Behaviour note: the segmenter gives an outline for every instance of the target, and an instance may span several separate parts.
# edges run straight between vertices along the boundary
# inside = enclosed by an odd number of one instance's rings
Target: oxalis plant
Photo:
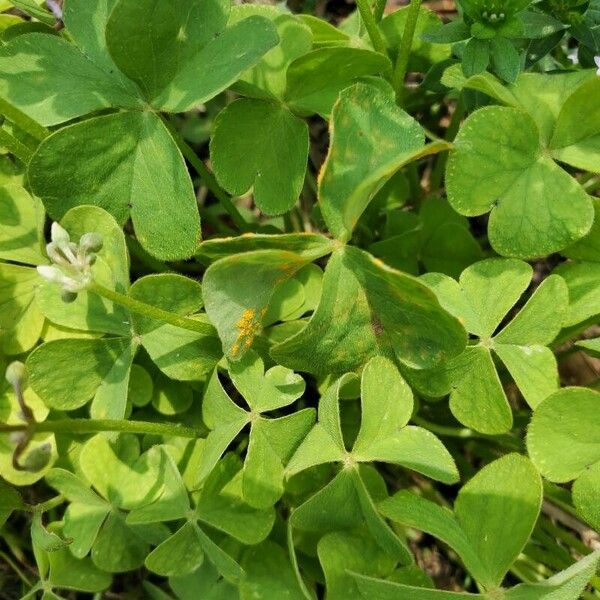
[[[397,3],[373,0],[230,5],[228,0],[0,0],[0,361],[7,377],[0,385],[0,597],[8,599],[353,600],[590,600],[600,597],[600,4],[598,0],[469,0]]]

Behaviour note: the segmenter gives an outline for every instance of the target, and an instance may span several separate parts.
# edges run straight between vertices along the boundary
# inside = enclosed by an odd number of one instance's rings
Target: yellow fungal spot
[[[239,320],[237,321],[236,326],[238,333],[236,340],[232,346],[231,352],[234,357],[239,353],[242,344],[246,348],[250,348],[254,338],[260,330],[261,326],[261,322],[262,314],[257,320],[257,315],[255,310],[249,308],[244,310]]]

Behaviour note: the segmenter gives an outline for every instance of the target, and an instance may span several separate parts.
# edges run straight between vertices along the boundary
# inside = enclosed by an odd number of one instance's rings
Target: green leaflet
[[[293,337],[273,347],[271,355],[278,362],[296,370],[319,374],[342,373],[359,369],[375,354],[394,356],[401,362],[414,368],[425,368],[459,354],[464,347],[465,335],[460,323],[444,311],[428,289],[413,277],[390,268],[365,252],[353,247],[343,247],[334,252],[325,271],[321,301],[307,326]]]
[[[328,156],[319,177],[319,201],[322,213],[329,229],[335,236],[343,241],[348,241],[359,218],[374,195],[391,176],[404,165],[423,156],[444,150],[448,147],[442,141],[425,147],[424,133],[416,121],[394,104],[393,98],[379,89],[361,84],[357,84],[341,93],[332,113],[331,128],[331,143]]]
[[[219,333],[225,355],[235,360],[243,357],[261,331],[268,307],[277,287],[282,285],[308,263],[330,253],[335,246],[333,242],[321,235],[289,234],[281,236],[243,236],[236,238],[208,241],[202,244],[200,252],[212,258],[220,258],[207,269],[203,281],[203,295],[207,314]]]
[[[279,43],[265,54],[257,64],[243,74],[235,85],[235,89],[239,90],[246,96],[250,97],[283,100],[286,86],[286,78],[287,68],[293,60],[307,53],[311,50],[313,39],[310,29],[302,20],[302,15],[295,15],[269,5],[254,5],[249,4],[233,6],[228,24],[235,23],[252,15],[257,15],[271,20],[276,27]]]
[[[381,54],[369,50],[358,48],[333,46],[319,48],[297,58],[288,66],[285,99],[287,105],[297,112],[308,114],[316,113],[326,115],[330,113],[340,91],[358,79],[385,72],[391,67],[390,61]]]
[[[70,207],[93,203],[106,210],[122,225],[130,215],[140,243],[154,255],[164,260],[190,257],[195,251],[200,241],[199,219],[191,182],[181,155],[169,133],[158,117],[151,113],[124,113],[94,118],[60,130],[45,140],[38,149],[29,167],[30,181],[35,194],[41,197],[51,217],[59,220]],[[63,155],[75,152],[80,159],[64,163]],[[165,218],[157,220],[155,214],[162,214]]]
[[[598,284],[600,280],[600,264],[584,262],[569,262],[561,265],[554,271],[566,281],[569,292],[569,310],[564,325],[574,325],[596,316],[600,311],[600,288]]]
[[[476,474],[460,491],[454,506],[454,513],[407,492],[401,492],[380,504],[380,509],[384,515],[394,521],[426,531],[443,540],[457,552],[479,583],[488,590],[498,586],[528,540],[540,510],[542,498],[541,478],[532,464],[528,459],[516,454],[510,454],[489,464]]]
[[[0,262],[0,331],[4,334],[2,340],[2,350],[9,355],[19,354],[32,348],[40,337],[44,323],[44,318],[35,299],[36,288],[39,280],[33,267],[47,262],[43,248],[44,211],[38,199],[33,197],[23,188],[15,184],[9,184],[0,188],[0,261],[11,261],[6,263]]]
[[[285,106],[268,100],[241,99],[229,105],[220,113],[211,143],[211,154],[215,174],[220,183],[231,193],[240,196],[253,187],[255,203],[266,214],[280,214],[287,211],[296,203],[303,185],[309,146],[308,127],[303,121],[292,114]]]
[[[575,479],[600,459],[600,444],[594,433],[594,426],[598,419],[597,405],[599,397],[599,393],[590,389],[573,387],[557,391],[546,399],[534,413],[528,434],[527,442],[530,455],[544,476],[553,481],[562,482]]]
[[[0,188],[0,222],[2,226],[0,233],[0,259],[13,261],[29,265],[43,264],[47,261],[42,249],[44,212],[39,200],[30,196],[25,189],[13,184]]]

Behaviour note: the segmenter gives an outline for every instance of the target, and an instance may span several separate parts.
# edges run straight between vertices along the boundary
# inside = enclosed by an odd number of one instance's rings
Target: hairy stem
[[[387,0],[375,0],[374,11],[374,17],[377,24],[382,20],[386,6]]]
[[[19,160],[26,165],[28,164],[33,153],[29,148],[6,131],[0,128],[0,146],[4,146],[7,150]]]
[[[39,141],[43,140],[50,134],[49,130],[38,123],[33,119],[4,99],[0,97],[0,114],[4,115],[7,119],[19,127],[23,131]]]
[[[219,201],[230,216],[234,224],[241,232],[245,232],[249,230],[248,224],[235,205],[234,205],[230,196],[218,183],[214,175],[206,166],[200,158],[168,120],[163,117],[163,121],[171,134],[184,157],[194,168],[206,186]]]
[[[386,55],[386,46],[373,13],[369,5],[368,0],[356,0],[357,6],[373,47],[379,53]]]
[[[58,495],[48,500],[38,504],[32,505],[28,507],[31,512],[38,513],[42,513],[51,510],[64,503],[67,499],[62,495]]]
[[[31,434],[42,433],[57,433],[80,434],[106,432],[124,432],[142,434],[150,434],[189,438],[198,438],[203,434],[200,430],[171,423],[160,423],[126,420],[94,419],[61,419],[36,423],[11,425],[5,424],[0,424],[0,433],[9,433],[25,431]]]
[[[206,335],[216,335],[216,330],[212,325],[176,314],[145,303],[105,287],[93,281],[88,290],[113,302],[121,305],[136,313],[143,315],[150,318],[170,324],[183,329]]]
[[[411,0],[408,10],[407,19],[402,37],[401,44],[392,79],[392,84],[396,92],[396,98],[398,105],[402,105],[404,96],[404,86],[412,44],[420,9],[421,0]]]

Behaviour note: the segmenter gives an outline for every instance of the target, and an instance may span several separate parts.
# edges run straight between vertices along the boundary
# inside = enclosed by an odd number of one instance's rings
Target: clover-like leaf
[[[204,478],[210,473],[223,453],[232,441],[246,425],[250,424],[249,444],[242,475],[242,485],[243,497],[252,507],[265,508],[272,506],[283,494],[284,467],[299,443],[308,432],[314,421],[314,409],[304,409],[289,415],[276,418],[267,418],[263,413],[287,406],[292,403],[304,393],[305,384],[301,377],[278,365],[265,372],[263,362],[255,352],[249,350],[241,361],[229,363],[230,375],[235,386],[244,398],[250,410],[243,409],[233,402],[223,388],[215,370],[206,388],[203,404],[203,419],[211,431],[206,441],[206,448],[201,458],[199,478]]]
[[[586,73],[541,79],[534,74],[522,75],[509,92],[496,93],[497,87],[493,81],[480,85],[490,78],[481,78],[469,84],[495,96],[510,107],[487,107],[475,112],[466,120],[457,137],[447,166],[446,179],[449,201],[457,211],[468,216],[484,214],[490,211],[489,236],[492,246],[500,254],[522,258],[533,258],[564,249],[586,235],[593,223],[593,204],[584,189],[554,161],[593,171],[600,170],[600,119],[586,100],[599,84]],[[572,127],[575,120],[585,123],[585,127]]]
[[[316,465],[332,462],[342,463],[343,468],[330,483],[295,511],[290,522],[294,527],[318,529],[323,519],[315,515],[320,512],[332,529],[353,527],[363,519],[379,545],[393,556],[401,557],[404,562],[412,562],[411,556],[403,542],[390,531],[375,509],[374,502],[358,467],[359,463],[375,461],[397,464],[422,473],[432,478],[451,483],[459,478],[452,458],[442,444],[433,434],[421,428],[407,425],[413,410],[412,393],[393,363],[382,357],[374,357],[364,368],[361,380],[361,426],[351,451],[346,450],[340,421],[339,396],[342,386],[352,380],[350,375],[343,376],[327,389],[319,403],[318,421],[299,446],[288,464],[286,471],[290,476]],[[328,505],[345,506],[344,511],[340,511],[334,516],[323,508]]]
[[[295,116],[283,105],[269,100],[249,99],[240,99],[227,106],[218,117],[210,147],[214,171],[219,183],[234,195],[242,195],[252,187],[256,204],[265,213],[271,215],[284,213],[295,204],[303,187],[309,146],[308,128],[305,122]]]
[[[65,514],[65,532],[73,539],[72,550],[76,557],[82,558],[90,552],[93,563],[105,572],[121,572],[135,569],[142,564],[149,548],[141,530],[127,526],[122,510],[153,501],[161,490],[157,484],[161,471],[161,453],[159,447],[141,455],[136,437],[124,435],[111,442],[108,438],[101,434],[90,439],[83,447],[79,460],[85,480],[63,469],[52,470],[47,481],[71,502]]]
[[[515,317],[498,332],[498,327],[528,286],[532,276],[532,269],[527,263],[513,259],[488,259],[474,264],[463,271],[458,282],[446,276],[428,273],[423,278],[437,294],[442,306],[464,322],[468,331],[479,338],[479,342],[468,346],[463,354],[448,362],[438,371],[413,371],[410,376],[413,384],[426,395],[437,397],[450,393],[450,407],[457,420],[484,433],[501,433],[509,430],[512,424],[512,413],[492,359],[492,353],[496,354],[505,365],[528,403],[534,408],[558,387],[556,359],[547,345],[554,340],[566,318],[568,307],[568,294],[566,284],[561,278],[549,277],[538,287]]]
[[[465,332],[459,321],[442,309],[437,300],[425,286],[415,278],[390,268],[366,252],[354,247],[343,247],[334,252],[326,267],[320,303],[307,325],[298,333],[272,348],[271,355],[278,363],[296,370],[319,374],[339,374],[360,369],[373,355],[382,354],[394,356],[401,362],[417,369],[426,368],[460,354],[464,348]]]
[[[319,403],[318,422],[302,442],[291,459],[286,470],[290,475],[315,465],[330,462],[341,462],[349,466],[355,463],[377,461],[398,464],[417,471],[435,479],[449,483],[455,482],[459,478],[453,460],[439,440],[431,433],[421,428],[407,425],[413,410],[412,392],[392,362],[384,357],[374,357],[366,365],[361,376],[361,426],[351,452],[346,451],[341,428],[339,409],[339,395],[341,386],[348,380],[348,376],[342,377],[324,393]],[[428,451],[422,452],[426,446]]]
[[[407,491],[402,491],[378,505],[383,515],[398,523],[426,531],[450,545],[459,555],[476,580],[486,589],[494,589],[501,583],[506,573],[518,556],[530,536],[540,511],[542,499],[542,485],[540,476],[530,460],[517,454],[510,454],[489,464],[477,473],[460,491],[455,502],[454,513]]]
[[[201,493],[194,496],[195,502],[192,504],[181,475],[172,458],[163,450],[165,469],[162,475],[164,486],[159,496],[153,503],[134,509],[127,517],[129,525],[187,519],[183,525],[154,549],[146,559],[146,566],[152,571],[165,576],[183,576],[192,573],[199,567],[206,556],[227,580],[238,581],[243,574],[242,568],[202,530],[201,523],[205,523],[234,537],[246,544],[254,544],[262,542],[269,532],[273,524],[274,514],[272,510],[261,511],[252,508],[241,500],[239,484],[240,462],[234,455],[227,455],[205,481]]]
[[[375,194],[392,175],[406,164],[419,158],[448,148],[447,144],[440,142],[425,146],[424,132],[418,123],[394,103],[393,97],[372,86],[358,84],[343,91],[333,109],[331,123],[331,142],[328,155],[319,178],[319,201],[322,213],[329,230],[343,242],[349,239],[358,220]]]

